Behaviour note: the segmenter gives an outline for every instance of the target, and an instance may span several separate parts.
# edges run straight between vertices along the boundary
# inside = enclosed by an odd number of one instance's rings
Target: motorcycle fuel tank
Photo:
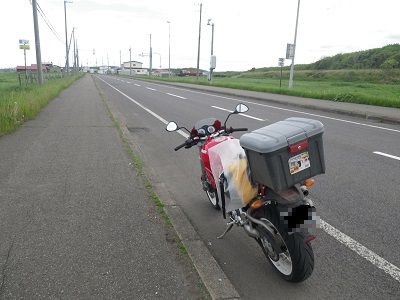
[[[210,138],[207,142],[202,145],[200,152],[200,159],[203,165],[207,175],[209,182],[213,187],[214,188],[216,188],[215,181],[213,177],[211,169],[209,156],[208,151],[211,148],[229,139],[233,139],[233,137],[231,136],[221,136],[214,138]]]

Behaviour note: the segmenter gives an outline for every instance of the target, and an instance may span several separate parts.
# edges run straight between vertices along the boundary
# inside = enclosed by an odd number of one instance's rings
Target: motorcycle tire
[[[211,204],[216,210],[220,210],[219,200],[218,193],[216,190],[210,191],[207,190],[206,193],[209,200]]]
[[[286,248],[284,252],[277,255],[275,251],[272,251],[275,255],[271,255],[271,247],[266,237],[265,229],[260,226],[256,226],[260,234],[260,238],[255,238],[261,247],[267,259],[280,276],[287,281],[292,282],[300,282],[305,280],[312,274],[314,267],[314,257],[313,250],[310,244],[305,242],[306,238],[305,234],[297,232],[289,234],[279,215],[278,209],[272,205],[266,205],[254,212],[254,216],[258,219],[265,218],[271,221],[281,236],[285,244]]]

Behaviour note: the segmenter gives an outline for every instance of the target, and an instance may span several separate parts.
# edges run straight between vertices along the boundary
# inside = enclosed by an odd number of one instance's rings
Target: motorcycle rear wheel
[[[305,280],[312,274],[314,266],[314,256],[312,248],[310,244],[305,242],[306,237],[305,234],[296,232],[289,235],[282,221],[279,216],[279,211],[274,206],[265,206],[256,211],[255,215],[258,219],[265,218],[271,221],[278,231],[284,242],[285,246],[282,252],[278,254],[274,251],[268,240],[265,230],[260,226],[256,226],[260,234],[260,238],[256,239],[268,260],[281,277],[290,282],[300,282]]]
[[[220,210],[219,201],[218,192],[216,190],[212,191],[210,191],[206,190],[206,193],[209,200],[211,204],[215,209]]]

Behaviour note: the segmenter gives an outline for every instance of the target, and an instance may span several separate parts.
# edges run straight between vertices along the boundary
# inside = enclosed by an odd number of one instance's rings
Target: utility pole
[[[215,66],[213,64],[213,53],[214,35],[214,22],[210,22],[212,21],[212,19],[208,19],[208,21],[207,25],[211,25],[212,29],[211,47],[210,65],[209,74],[209,79],[207,80],[211,81],[212,79],[213,69]]]
[[[151,37],[151,33],[150,35],[150,50],[149,55],[150,63],[149,76],[153,75],[152,74],[152,52]]]
[[[132,74],[132,66],[131,51],[131,47],[129,48],[130,56],[130,77]]]
[[[66,52],[66,71],[68,74],[69,70],[69,51],[68,42],[67,25],[66,7],[66,3],[72,3],[65,0],[64,1],[64,7],[65,25],[65,34]]]
[[[169,36],[168,40],[169,44],[168,42],[169,50],[169,54],[168,54],[169,56],[169,60],[168,58],[169,62],[168,67],[169,71],[168,75],[169,77],[171,76],[170,63],[170,23],[172,22],[168,21],[167,20],[168,25],[169,33],[168,37]]]
[[[78,43],[76,38],[76,57],[77,65],[77,69],[78,73],[80,71],[79,62],[79,56]]]
[[[73,58],[74,56],[73,71],[75,74],[76,70],[76,48],[75,33],[75,27],[73,27],[72,36],[73,34]]]
[[[202,8],[202,2],[200,5],[200,13],[199,24],[199,28],[198,45],[198,49],[197,64],[197,68],[196,77],[198,80],[199,76],[199,68],[200,52],[200,48],[201,32],[201,24]]]
[[[39,30],[37,14],[37,4],[36,0],[32,0],[33,15],[34,23],[35,43],[36,56],[37,64],[38,81],[39,85],[42,85],[43,83],[42,65],[41,58],[41,52],[40,43]]]
[[[297,44],[296,43],[297,34],[298,20],[299,14],[300,0],[298,0],[298,4],[297,13],[296,21],[295,34],[294,39],[293,54],[292,63],[290,71],[289,84],[289,88],[292,88],[293,84],[294,66],[294,62],[296,47]]]

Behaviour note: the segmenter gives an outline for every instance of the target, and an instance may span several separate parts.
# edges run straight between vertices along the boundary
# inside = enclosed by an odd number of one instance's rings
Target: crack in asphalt
[[[7,252],[6,258],[4,263],[1,269],[1,274],[0,293],[0,298],[1,300],[4,292],[4,287],[7,275],[6,272],[9,262],[12,250],[13,250],[15,242],[18,236],[20,236],[25,230],[33,221],[34,217],[34,204],[32,203],[30,208],[31,209],[27,210],[26,217],[25,219],[27,220],[26,224],[15,234],[14,235],[11,241],[11,244]]]
[[[14,236],[10,246],[7,252],[7,255],[4,263],[2,269],[2,278],[0,288],[0,297],[2,296],[4,289],[4,285],[6,277],[6,270],[8,266],[8,262],[11,254],[12,248],[13,248],[16,236]]]

